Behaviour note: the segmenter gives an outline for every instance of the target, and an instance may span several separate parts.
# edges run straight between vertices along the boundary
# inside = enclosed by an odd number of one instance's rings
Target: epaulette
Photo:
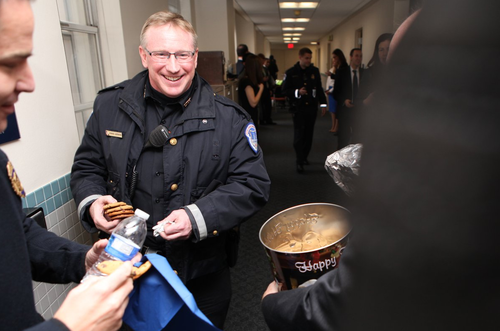
[[[232,100],[228,98],[221,96],[218,94],[214,92],[214,97],[215,101],[229,107],[233,108],[244,115],[250,121],[251,117],[239,104]]]
[[[107,87],[99,91],[98,90],[98,94],[105,93],[103,92],[111,91],[119,89],[123,89],[125,86],[121,83],[115,85],[108,87]]]

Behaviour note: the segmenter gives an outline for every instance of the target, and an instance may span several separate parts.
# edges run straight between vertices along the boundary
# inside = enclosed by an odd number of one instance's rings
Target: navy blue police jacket
[[[21,197],[22,188],[13,168],[8,166],[9,162],[6,155],[0,149],[0,219],[2,226],[0,233],[1,250],[0,255],[0,292],[2,296],[0,303],[0,330],[23,330],[27,329],[35,331],[56,330],[68,330],[64,324],[53,318],[46,321],[36,312],[33,293],[32,280],[50,283],[60,283],[79,282],[85,273],[85,256],[90,247],[76,243],[56,235],[39,226],[32,218],[27,218],[22,208]],[[17,192],[13,191],[15,186]]]
[[[327,103],[326,97],[322,87],[321,76],[319,72],[319,69],[312,64],[304,69],[302,69],[299,61],[292,67],[286,71],[282,87],[282,92],[288,99],[290,103],[290,112],[294,113],[308,111],[312,110],[315,111],[318,109],[318,105]],[[307,91],[307,95],[303,95],[299,99],[296,90],[305,87]],[[314,90],[316,90],[314,98]]]
[[[166,258],[184,282],[220,270],[227,265],[225,244],[228,231],[249,218],[262,208],[268,200],[270,189],[270,180],[265,166],[262,152],[258,144],[254,126],[249,115],[236,103],[213,92],[209,84],[196,73],[193,83],[195,87],[190,100],[182,106],[182,114],[170,128],[170,140],[163,148],[163,165],[165,184],[165,218],[173,210],[184,208],[190,217],[193,227],[193,238],[177,243],[166,242],[166,246],[176,244],[175,249],[168,250]],[[101,91],[94,103],[94,111],[88,122],[82,142],[76,153],[72,171],[71,188],[83,226],[90,232],[97,231],[86,210],[95,199],[103,195],[111,195],[119,201],[131,203],[129,192],[132,172],[147,138],[145,131],[145,86],[148,75],[147,69],[131,79]],[[206,195],[202,195],[213,181],[223,184]],[[151,228],[157,221],[148,220],[148,237],[152,236]],[[171,184],[176,184],[176,190],[170,190]]]

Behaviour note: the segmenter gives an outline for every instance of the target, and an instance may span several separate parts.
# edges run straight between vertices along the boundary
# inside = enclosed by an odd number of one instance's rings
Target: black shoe
[[[266,124],[273,125],[277,125],[277,123],[275,122],[271,122],[273,121],[269,122]]]
[[[304,171],[304,167],[302,166],[304,165],[298,164],[296,165],[296,169],[298,173],[303,173]]]
[[[307,159],[302,163],[305,165],[309,165],[310,164],[308,160]]]

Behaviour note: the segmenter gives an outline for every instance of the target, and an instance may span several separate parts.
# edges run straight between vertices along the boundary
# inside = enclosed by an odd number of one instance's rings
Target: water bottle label
[[[110,237],[108,244],[105,249],[107,253],[123,261],[127,261],[132,259],[136,255],[140,248],[140,247],[130,240],[115,234]]]

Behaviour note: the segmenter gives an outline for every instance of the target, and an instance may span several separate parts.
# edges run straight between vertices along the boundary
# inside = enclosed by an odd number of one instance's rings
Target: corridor
[[[233,295],[225,327],[225,331],[264,331],[268,330],[261,314],[260,305],[261,296],[272,279],[271,269],[263,247],[259,239],[259,231],[262,225],[271,217],[281,211],[290,207],[305,203],[322,202],[333,203],[347,207],[348,198],[327,173],[324,167],[326,157],[333,152],[336,146],[336,138],[329,130],[331,126],[331,120],[328,113],[323,117],[318,114],[315,129],[313,147],[309,159],[310,165],[305,166],[305,171],[302,175],[297,173],[295,167],[295,155],[292,144],[293,134],[292,115],[285,109],[280,109],[277,113],[273,111],[273,119],[278,125],[259,126],[259,142],[264,152],[266,166],[272,182],[270,200],[264,208],[241,226],[241,236],[238,261],[235,267],[231,271]]]

